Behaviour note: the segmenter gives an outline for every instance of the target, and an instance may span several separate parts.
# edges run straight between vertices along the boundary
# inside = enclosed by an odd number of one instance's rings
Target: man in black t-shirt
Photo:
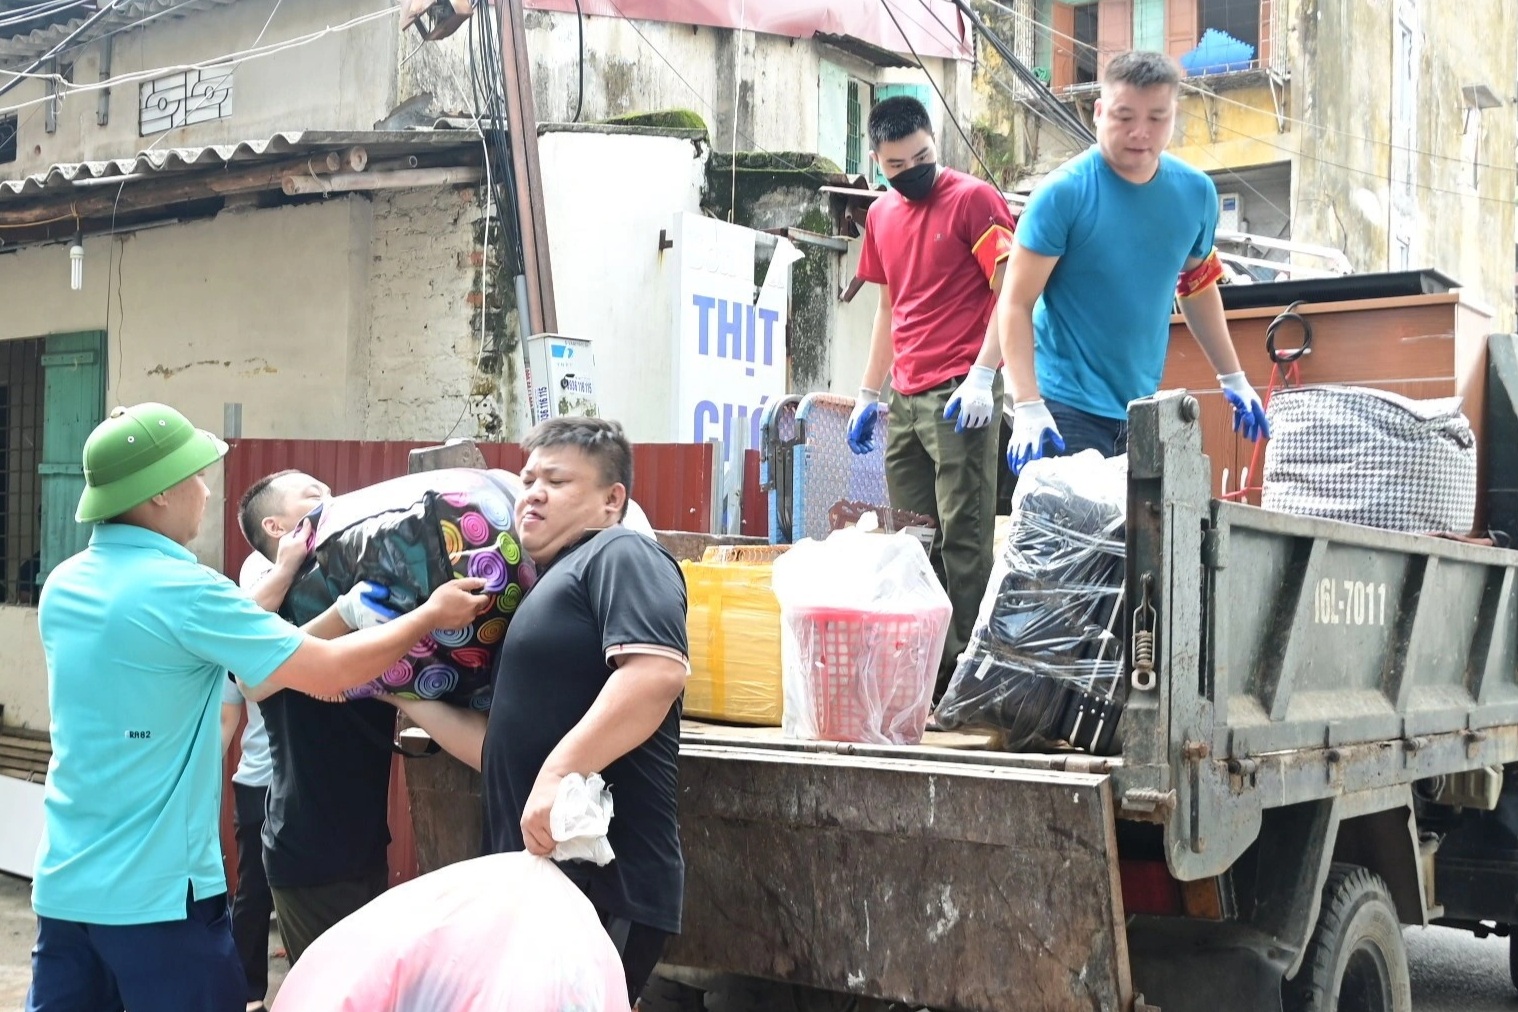
[[[522,473],[526,493],[517,504],[517,529],[524,549],[539,569],[539,579],[513,618],[503,642],[489,717],[443,704],[400,701],[399,705],[446,749],[483,772],[486,848],[493,853],[527,850],[541,856],[553,852],[548,816],[565,775],[601,773],[613,795],[614,811],[608,836],[616,858],[604,868],[578,862],[560,866],[591,900],[622,957],[631,1002],[637,1001],[669,938],[680,930],[684,867],[677,827],[676,794],[680,701],[688,672],[685,583],[677,563],[655,540],[621,526],[632,482],[632,452],[619,424],[599,419],[560,417],[537,426],[522,444],[530,454]]]
[[[269,739],[272,773],[262,837],[263,861],[285,947],[292,965],[325,930],[383,892],[387,885],[388,805],[395,708],[379,701],[326,702],[296,691],[280,691],[259,702]],[[239,525],[254,550],[238,581],[268,610],[277,611],[306,552],[280,552],[281,545],[308,532],[305,519],[331,495],[326,485],[300,471],[285,471],[262,478],[245,492],[239,504]]]

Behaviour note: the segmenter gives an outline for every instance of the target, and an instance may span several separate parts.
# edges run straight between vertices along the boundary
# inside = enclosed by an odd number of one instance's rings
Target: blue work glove
[[[1016,403],[1013,410],[1013,431],[1009,442],[1007,458],[1009,466],[1014,474],[1018,474],[1029,461],[1043,457],[1046,444],[1052,446],[1056,452],[1064,452],[1065,444],[1055,421],[1042,399]]]
[[[967,429],[980,429],[988,424],[995,415],[993,389],[995,369],[977,365],[972,367],[966,378],[954,392],[944,411],[944,420],[958,420],[955,432],[962,432]]]
[[[350,628],[356,630],[372,628],[398,617],[400,613],[387,606],[391,591],[388,587],[368,581],[362,581],[338,599],[336,606],[339,615]]]
[[[867,388],[861,388],[847,426],[847,441],[850,448],[855,454],[868,454],[874,450],[874,434],[876,423],[881,407],[879,391]]]
[[[1241,371],[1217,377],[1224,394],[1234,413],[1234,430],[1252,442],[1257,442],[1263,438],[1269,438],[1270,433],[1265,410],[1261,399],[1247,380],[1245,373]]]

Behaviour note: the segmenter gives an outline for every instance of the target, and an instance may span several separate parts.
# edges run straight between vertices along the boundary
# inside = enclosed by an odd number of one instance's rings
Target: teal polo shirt
[[[227,891],[218,838],[222,764],[219,724],[220,693],[231,669],[248,685],[258,685],[295,652],[303,637],[294,627],[261,608],[222,575],[200,564],[189,550],[152,531],[130,525],[99,524],[86,550],[60,564],[46,580],[39,604],[39,624],[47,663],[53,752],[44,798],[45,830],[33,885],[33,907],[39,916],[84,923],[126,925],[184,919],[188,889],[198,901]]]

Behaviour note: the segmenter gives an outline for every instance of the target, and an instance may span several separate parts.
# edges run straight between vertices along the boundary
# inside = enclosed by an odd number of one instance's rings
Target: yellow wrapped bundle
[[[700,562],[681,562],[688,589],[688,632],[692,672],[685,689],[684,714],[690,717],[762,726],[780,726],[783,706],[779,604],[771,588],[771,560],[786,549],[779,548],[717,547],[708,549]]]

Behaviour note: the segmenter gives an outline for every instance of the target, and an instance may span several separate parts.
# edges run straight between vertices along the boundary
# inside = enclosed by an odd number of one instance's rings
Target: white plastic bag
[[[879,534],[848,527],[819,542],[806,538],[774,561],[773,586],[782,610],[783,731],[788,737],[893,744],[917,744],[924,732],[951,611],[950,603],[920,543],[910,533]]]
[[[615,855],[607,838],[610,822],[613,816],[613,799],[600,774],[591,774],[588,778],[572,772],[561,779],[550,815],[550,830],[556,845],[550,857],[556,861],[585,860],[602,867],[613,860]]]
[[[520,852],[484,857],[452,865],[391,889],[323,934],[290,971],[278,993],[273,1012],[630,1012],[621,960],[589,901],[552,861]]]

